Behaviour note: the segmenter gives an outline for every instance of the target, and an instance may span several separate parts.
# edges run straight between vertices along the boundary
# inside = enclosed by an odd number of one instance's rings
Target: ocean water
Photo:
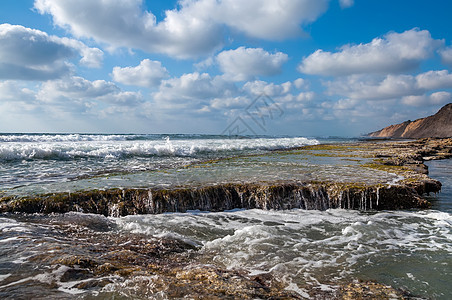
[[[358,175],[356,165],[368,162],[369,158],[358,157],[351,159],[347,157],[342,158],[313,155],[309,151],[295,150],[302,146],[324,143],[355,142],[351,139],[322,139],[299,137],[267,137],[257,136],[243,137],[196,135],[92,135],[70,134],[2,134],[0,138],[0,195],[24,195],[66,192],[95,189],[122,188],[167,188],[183,186],[202,186],[223,183],[245,183],[287,181],[305,182],[309,181],[366,182],[372,184],[396,182],[402,178],[382,171],[362,169]]]
[[[105,178],[112,175],[121,174],[135,174],[140,172],[176,169],[197,162],[214,159],[245,155],[266,153],[273,150],[289,149],[307,145],[318,144],[318,140],[301,137],[239,137],[204,135],[100,135],[78,134],[0,134],[0,189],[15,189],[25,186],[56,184],[101,176]]]
[[[84,277],[83,267],[69,267],[58,263],[58,259],[67,255],[102,256],[98,249],[103,249],[116,238],[121,241],[137,236],[148,240],[154,237],[180,240],[196,248],[192,253],[195,265],[211,265],[252,275],[269,273],[283,282],[286,289],[294,291],[307,300],[311,290],[333,293],[341,285],[357,280],[371,280],[406,291],[418,299],[451,299],[452,263],[452,160],[428,162],[430,175],[444,183],[442,192],[432,196],[433,208],[428,210],[365,212],[342,210],[313,211],[297,210],[284,211],[238,210],[216,213],[196,211],[155,215],[140,215],[117,218],[78,213],[44,215],[0,214],[0,298],[111,299],[166,299],[165,290],[154,289],[162,281],[156,275],[108,276],[96,280],[108,282],[102,285],[84,284],[91,280]],[[0,145],[1,189],[7,192],[33,191],[35,186],[68,187],[68,183],[92,181],[100,177],[102,182],[124,184],[124,176],[131,178],[153,178],[150,174],[171,174],[190,164],[221,158],[219,166],[240,170],[245,155],[247,169],[250,164],[258,169],[270,163],[270,168],[262,170],[285,179],[294,174],[283,172],[288,169],[309,167],[311,171],[340,174],[346,178],[348,169],[335,161],[318,156],[315,162],[303,159],[301,163],[294,163],[294,157],[273,151],[279,149],[287,149],[322,142],[316,139],[277,137],[230,138],[222,136],[110,135],[2,135]],[[209,175],[216,181],[232,172],[220,172],[217,177]],[[273,174],[275,156],[285,167],[279,166]],[[121,180],[109,181],[105,178],[120,176]]]

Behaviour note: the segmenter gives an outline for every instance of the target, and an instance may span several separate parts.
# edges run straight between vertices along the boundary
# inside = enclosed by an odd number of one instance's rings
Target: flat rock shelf
[[[115,217],[136,214],[154,214],[168,212],[184,212],[188,210],[221,211],[239,208],[282,209],[298,208],[324,210],[332,208],[363,210],[392,210],[431,207],[424,195],[441,191],[441,183],[428,177],[427,167],[422,163],[426,160],[443,159],[452,157],[452,139],[422,139],[414,141],[369,140],[360,142],[316,145],[258,155],[252,155],[203,161],[177,168],[86,178],[60,183],[32,185],[2,190],[0,196],[0,212],[51,213],[79,212],[101,214]]]

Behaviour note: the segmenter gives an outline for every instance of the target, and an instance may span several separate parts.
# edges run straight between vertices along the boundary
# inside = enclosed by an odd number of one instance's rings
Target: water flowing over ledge
[[[295,150],[277,151],[270,154],[242,157],[224,160],[217,160],[189,166],[177,173],[178,179],[183,179],[184,185],[165,187],[160,186],[95,189],[22,196],[8,195],[0,199],[0,212],[53,213],[62,213],[72,211],[101,214],[108,216],[123,216],[133,214],[155,214],[167,212],[184,212],[188,210],[221,211],[238,208],[283,209],[295,208],[325,210],[332,208],[340,208],[360,210],[388,210],[418,208],[427,208],[431,205],[423,196],[428,193],[441,191],[441,183],[428,177],[424,159],[433,159],[446,158],[452,156],[452,139],[425,139],[411,142],[366,142],[347,144],[317,145],[303,147]],[[307,155],[311,158],[310,163],[302,168],[293,162],[303,161]],[[292,172],[284,175],[284,171],[290,168],[295,169],[300,168],[301,174]],[[324,164],[325,159],[333,159],[335,164]],[[281,177],[271,180],[272,171]],[[312,157],[321,160],[313,163]],[[153,178],[162,177],[153,173]],[[290,166],[281,167],[282,162]],[[206,170],[212,170],[205,177]],[[212,174],[217,174],[212,182]],[[223,183],[217,176],[222,176]],[[237,176],[240,180],[234,181]],[[248,178],[247,182],[242,178]],[[250,178],[261,178],[256,180]]]

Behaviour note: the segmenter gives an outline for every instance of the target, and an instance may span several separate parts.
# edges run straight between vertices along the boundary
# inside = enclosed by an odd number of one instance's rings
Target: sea
[[[132,235],[180,240],[196,248],[197,263],[246,273],[250,276],[269,273],[283,282],[286,289],[298,294],[302,298],[309,299],[312,289],[327,292],[337,290],[341,285],[358,280],[377,282],[407,292],[415,299],[452,299],[452,160],[427,161],[430,176],[441,181],[443,185],[441,193],[429,196],[433,206],[427,210],[383,211],[360,211],[333,209],[324,211],[310,210],[246,210],[238,209],[222,212],[194,211],[153,215],[134,215],[122,217],[110,217],[76,212],[46,215],[0,214],[0,299],[75,299],[140,299],[166,299],[165,291],[154,292],[151,283],[156,277],[138,278],[114,276],[104,286],[80,288],[83,278],[66,278],[65,269],[42,258],[43,253],[58,255],[83,252],[78,239],[68,237],[63,231],[71,227],[84,228],[101,235],[112,234],[126,238]],[[0,196],[34,194],[92,189],[134,187],[172,187],[209,184],[234,181],[287,180],[309,170],[346,176],[347,170],[339,168],[336,161],[323,160],[315,163],[308,160],[298,164],[288,159],[276,167],[272,162],[284,156],[284,151],[321,143],[360,142],[356,139],[273,136],[243,136],[158,134],[0,134]],[[207,171],[201,167],[193,168],[197,173],[186,172],[192,166],[202,166],[207,161],[210,165]],[[222,171],[214,172],[216,162]],[[372,174],[359,174],[371,178]]]

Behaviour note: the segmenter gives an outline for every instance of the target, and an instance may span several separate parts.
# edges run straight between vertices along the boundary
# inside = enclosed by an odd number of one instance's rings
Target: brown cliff
[[[420,138],[437,137],[441,138],[452,137],[452,102],[443,107],[434,115],[424,118],[418,119],[414,121],[406,121],[402,123],[386,127],[378,131],[367,134],[371,137],[392,138]]]

